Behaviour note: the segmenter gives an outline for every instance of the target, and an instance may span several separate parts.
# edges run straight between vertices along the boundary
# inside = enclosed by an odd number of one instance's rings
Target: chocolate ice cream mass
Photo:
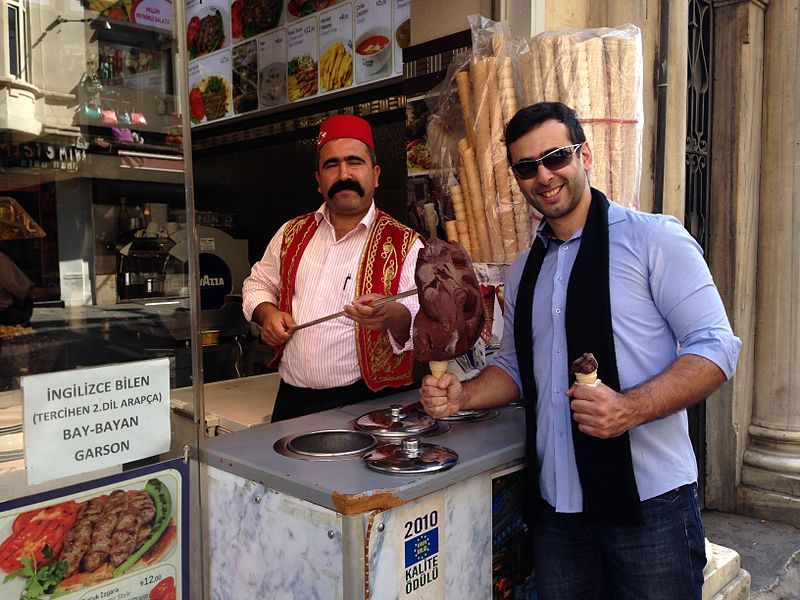
[[[571,365],[571,373],[576,374],[588,374],[596,371],[598,367],[598,363],[592,353],[583,353],[580,357],[573,361]]]
[[[432,240],[419,252],[415,273],[420,309],[415,318],[413,332],[415,354],[418,361],[442,361],[457,357],[468,351],[478,338],[484,323],[484,310],[480,287],[467,253],[459,243]]]

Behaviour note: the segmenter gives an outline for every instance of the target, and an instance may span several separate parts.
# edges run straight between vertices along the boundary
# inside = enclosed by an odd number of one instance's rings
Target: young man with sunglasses
[[[334,115],[321,123],[316,146],[317,182],[324,201],[317,211],[302,215],[281,226],[243,284],[243,308],[245,317],[261,326],[261,340],[276,348],[276,361],[281,379],[272,416],[272,423],[373,398],[412,384],[413,357],[410,325],[419,307],[416,295],[370,307],[372,301],[413,289],[416,258],[422,244],[417,233],[375,207],[374,196],[381,172],[376,160],[372,130],[368,122],[354,115]],[[297,327],[343,310],[345,315],[304,328]]]
[[[704,398],[733,375],[741,342],[733,335],[719,294],[697,244],[675,218],[623,208],[589,185],[593,154],[574,111],[560,103],[541,103],[521,109],[506,126],[508,159],[525,198],[544,215],[533,246],[513,263],[507,272],[503,339],[497,357],[478,377],[462,384],[452,375],[424,378],[420,394],[427,412],[439,418],[459,410],[489,408],[524,397],[527,421],[530,507],[537,591],[540,599],[614,598],[660,600],[701,599],[705,556],[697,490],[697,467],[688,432],[686,408]],[[597,385],[575,384],[570,376],[570,363],[587,351],[593,353],[599,364]]]

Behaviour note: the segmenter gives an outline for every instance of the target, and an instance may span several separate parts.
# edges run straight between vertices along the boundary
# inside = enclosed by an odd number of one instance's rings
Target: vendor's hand
[[[447,373],[438,379],[431,375],[424,377],[420,389],[420,401],[426,413],[435,418],[443,418],[461,410],[462,404],[465,399],[465,392],[461,383],[453,373]]]
[[[276,347],[285,343],[291,338],[296,324],[291,314],[276,309],[269,312],[262,322],[261,329],[261,340],[272,347]]]
[[[566,391],[566,395],[572,398],[571,403],[573,418],[578,424],[579,430],[588,435],[599,438],[609,438],[618,436],[637,424],[634,419],[630,404],[625,395],[617,392],[602,383],[595,385],[579,384],[575,383]]]
[[[369,303],[385,297],[375,293],[361,296],[357,298],[349,305],[345,305],[344,310],[346,316],[362,326],[372,330],[382,331],[388,328],[387,319],[389,318],[391,310],[390,305],[394,303],[388,303],[375,307],[369,306]]]
[[[369,306],[369,303],[386,297],[375,293],[361,296],[355,299],[352,304],[344,307],[345,315],[363,327],[375,331],[381,331],[390,330],[397,341],[402,344],[408,339],[411,321],[408,309],[399,302],[388,302],[377,307]]]

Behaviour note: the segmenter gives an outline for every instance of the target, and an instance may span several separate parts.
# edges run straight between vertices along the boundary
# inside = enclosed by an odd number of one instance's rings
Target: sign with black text
[[[25,457],[28,483],[32,485],[72,475],[85,473],[157,455],[170,448],[170,374],[168,358],[21,377]]]
[[[445,597],[444,557],[444,524],[445,520],[444,499],[442,493],[430,496],[399,508],[398,521],[401,526],[397,532],[398,555],[401,561],[398,580],[400,585],[399,596],[400,600],[434,600]]]

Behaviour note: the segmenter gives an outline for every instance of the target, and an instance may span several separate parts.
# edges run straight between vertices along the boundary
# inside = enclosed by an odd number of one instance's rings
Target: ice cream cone
[[[442,361],[429,361],[429,367],[432,375],[437,378],[441,378],[445,374],[447,373],[449,361],[444,360]]]
[[[575,373],[576,382],[580,384],[591,385],[595,385],[597,381],[597,372],[596,370],[589,373]]]

